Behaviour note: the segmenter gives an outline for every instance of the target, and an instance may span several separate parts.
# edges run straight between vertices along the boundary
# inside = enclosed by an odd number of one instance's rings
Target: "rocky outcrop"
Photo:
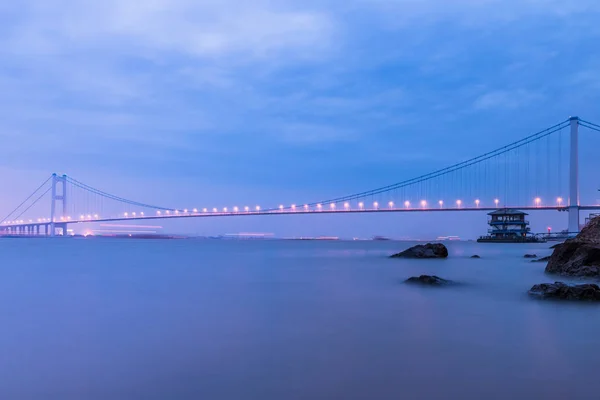
[[[545,272],[552,274],[556,274],[565,276],[588,277],[600,277],[600,217],[596,217],[590,221],[576,237],[556,246],[549,260]]]
[[[545,256],[547,257],[538,258],[540,259],[531,260],[531,262],[547,262],[549,261],[551,256]]]
[[[525,253],[524,258],[536,258],[539,257],[535,254],[526,254]]]
[[[475,259],[479,259],[482,258],[478,255],[474,255],[469,258]]]
[[[577,300],[594,301],[600,301],[600,286],[593,284],[570,285],[560,282],[556,282],[552,284],[551,283],[535,285],[528,291],[530,295],[545,299]]]
[[[418,277],[411,277],[404,282],[412,284],[417,284],[429,286],[445,286],[449,285],[453,283],[452,281],[446,280],[436,276],[422,275]]]
[[[432,243],[428,243],[424,245],[417,245],[410,248],[400,253],[390,256],[393,258],[415,258],[419,259],[426,258],[448,258],[448,251],[446,247],[442,244],[437,243],[433,244]]]

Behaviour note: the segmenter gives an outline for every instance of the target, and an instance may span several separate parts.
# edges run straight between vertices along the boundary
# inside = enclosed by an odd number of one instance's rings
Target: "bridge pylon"
[[[569,181],[569,196],[568,219],[568,233],[574,233],[579,232],[580,228],[580,209],[579,186],[579,165],[578,142],[579,118],[575,116],[570,118],[570,158]]]
[[[58,176],[55,172],[52,176],[51,204],[50,231],[50,236],[53,237],[56,235],[56,227],[58,226],[63,229],[63,235],[66,236],[66,226],[67,210],[67,175]],[[57,224],[56,207],[56,202],[58,201],[62,203],[62,210],[61,214],[58,218],[63,217],[61,222]],[[60,183],[60,195],[57,189]]]

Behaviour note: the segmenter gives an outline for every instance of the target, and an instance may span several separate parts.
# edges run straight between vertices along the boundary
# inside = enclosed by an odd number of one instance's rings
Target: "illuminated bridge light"
[[[344,208],[347,210],[349,210],[350,206],[351,205],[347,202],[345,203],[344,204]]]
[[[498,207],[499,203],[499,199],[495,199],[494,202],[496,207]]]
[[[208,209],[207,208],[203,208],[203,213],[207,213],[208,211]]]
[[[193,210],[193,213],[197,213],[198,211],[195,207]]]
[[[460,208],[462,204],[462,200],[458,200],[456,201],[457,207],[458,207]]]
[[[408,200],[404,202],[404,205],[406,208],[410,208],[411,202],[410,204],[410,200],[409,202]]]
[[[80,215],[80,220],[84,220],[85,218],[85,216],[84,215]]]
[[[296,206],[297,205],[293,204],[292,203],[291,208],[293,211],[296,211]]]
[[[127,212],[123,214],[125,215],[123,216],[128,217],[128,213]]]
[[[97,214],[95,214],[94,217],[95,219],[99,219],[99,215]]]
[[[379,203],[378,202],[374,202],[373,204],[373,208],[376,209],[379,207]]]
[[[309,210],[309,207],[306,203],[304,206],[304,210],[307,211]]]
[[[440,208],[443,208],[444,203],[443,200],[439,200],[439,203],[438,201]]]
[[[541,203],[541,199],[540,197],[536,197],[534,201],[535,201],[536,206],[539,207]]]
[[[166,212],[167,215],[170,215],[170,211],[168,209]]]
[[[257,212],[261,210],[260,206],[257,205],[255,209],[256,209]]]
[[[479,207],[480,205],[480,200],[478,199],[475,200],[476,207]]]
[[[179,210],[175,210],[175,214],[179,214]]]
[[[213,208],[213,212],[215,213],[218,212],[217,208]]]
[[[558,196],[557,201],[558,206],[561,206],[563,201],[563,200],[560,196],[559,198]]]
[[[362,210],[364,207],[364,203],[363,202],[359,202],[359,208]]]
[[[426,200],[422,200],[421,202],[421,206],[422,208],[426,208],[427,206],[427,202]]]
[[[245,212],[249,212],[249,207],[247,206],[244,207]]]
[[[188,209],[184,209],[184,213],[188,213]]]
[[[160,216],[161,215],[161,211],[156,211],[156,214]]]
[[[284,207],[283,205],[280,205],[279,208],[280,211],[283,211]]]
[[[223,212],[226,212],[224,213],[228,212],[228,208],[226,207],[224,207],[223,210]]]
[[[335,203],[331,203],[330,206],[330,207],[333,211],[334,209],[335,211],[336,205]]]
[[[318,203],[320,204],[317,204],[317,208],[319,211],[322,210],[322,204]]]
[[[233,210],[233,211],[237,213],[239,210],[239,209],[236,205]]]
[[[394,202],[392,201],[391,200],[388,204],[388,205],[391,210],[394,206]]]
[[[133,212],[132,215],[134,218],[136,216],[136,212]]]

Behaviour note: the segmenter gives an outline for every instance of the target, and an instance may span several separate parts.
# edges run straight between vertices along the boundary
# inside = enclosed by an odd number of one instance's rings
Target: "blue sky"
[[[600,121],[600,24],[600,5],[597,1],[487,0],[421,0],[295,1],[109,0],[103,1],[25,0],[0,4],[0,134],[4,149],[0,164],[6,187],[0,205],[8,210],[51,172],[67,173],[81,181],[123,196],[159,204],[274,204],[325,198],[396,182],[482,153],[577,114],[591,121]],[[294,222],[255,222],[226,228],[311,233],[349,229],[345,221],[326,222],[327,229]],[[203,233],[225,230],[215,222],[194,222],[172,228]],[[355,234],[375,233],[381,223],[366,217]],[[388,232],[413,229],[412,222],[401,229],[392,223]]]

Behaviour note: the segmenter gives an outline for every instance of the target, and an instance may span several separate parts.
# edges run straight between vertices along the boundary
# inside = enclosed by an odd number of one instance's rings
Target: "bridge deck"
[[[302,215],[337,214],[362,214],[385,213],[405,213],[428,212],[490,212],[500,209],[496,207],[466,207],[462,208],[393,208],[371,209],[340,209],[306,210],[302,209],[292,210],[278,210],[223,212],[193,212],[165,215],[158,215],[118,217],[91,219],[63,220],[55,221],[55,224],[70,224],[91,223],[114,222],[149,220],[162,220],[192,218],[236,217],[263,216]],[[513,207],[525,211],[568,211],[568,207],[562,206],[531,206],[527,207]],[[11,227],[28,226],[38,226],[51,225],[49,221],[36,222],[32,221],[18,224],[3,224],[0,229]],[[581,211],[590,210],[600,210],[600,205],[587,205],[578,207]]]

